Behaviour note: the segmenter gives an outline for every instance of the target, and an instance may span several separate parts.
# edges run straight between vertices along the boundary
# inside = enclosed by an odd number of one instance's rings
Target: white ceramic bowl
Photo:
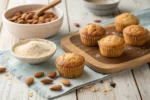
[[[19,60],[20,60],[26,63],[33,64],[38,64],[44,62],[48,60],[54,55],[56,51],[56,47],[55,43],[52,42],[44,39],[33,38],[35,39],[30,39],[22,40],[15,44],[13,46],[11,49],[12,55]],[[31,58],[27,57],[23,57],[16,54],[15,54],[14,50],[16,46],[30,42],[31,41],[39,41],[47,43],[50,45],[50,49],[51,49],[48,55],[47,56],[39,57],[31,57],[33,58],[29,57]]]
[[[28,11],[34,10],[40,8],[45,5],[33,4],[29,4],[31,5],[23,5],[12,8],[11,8],[7,10],[3,13],[2,18],[4,26],[8,32],[15,36],[23,39],[32,38],[47,38],[51,36],[52,36],[58,32],[62,24],[63,20],[63,14],[62,10],[57,7],[52,8],[49,10],[47,11],[52,11],[54,14],[58,16],[58,19],[55,20],[51,22],[39,24],[19,24],[9,21],[8,18],[12,17],[14,13],[18,12],[19,11],[27,12]]]
[[[85,7],[89,9],[89,11],[96,15],[108,15],[113,13],[116,9],[120,1],[121,0],[83,0],[83,3]]]

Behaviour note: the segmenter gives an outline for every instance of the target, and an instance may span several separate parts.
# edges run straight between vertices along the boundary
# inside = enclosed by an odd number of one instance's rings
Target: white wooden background
[[[148,65],[149,64],[146,64],[142,66],[142,67],[122,73],[112,78],[105,80],[104,79],[104,83],[97,83],[93,85],[95,85],[101,89],[109,87],[110,80],[116,83],[118,85],[112,91],[105,94],[102,92],[93,92],[86,89],[79,89],[65,96],[54,99],[55,100],[150,100],[150,69]],[[58,5],[64,12],[64,21],[62,27],[60,31],[61,34],[65,33],[72,32],[79,30],[79,28],[74,27],[74,23],[78,23],[82,26],[83,26],[89,23],[93,23],[94,18],[95,19],[101,19],[102,21],[106,21],[123,12],[128,12],[137,11],[146,8],[150,7],[150,0],[121,0],[121,1],[117,10],[112,15],[108,16],[96,16],[91,14],[83,5],[81,1],[83,0],[62,0],[62,3]],[[19,81],[13,76],[9,75],[8,77],[4,76],[4,74],[0,74],[0,100],[46,100],[28,88],[25,84]],[[3,26],[2,21],[0,18],[0,49],[6,49],[11,47],[15,42],[19,41],[19,39],[9,34]],[[4,10],[11,7],[23,4],[34,3],[39,3],[46,4],[51,1],[49,0],[0,0],[0,16]],[[30,92],[33,92],[33,96],[31,97],[29,96]]]

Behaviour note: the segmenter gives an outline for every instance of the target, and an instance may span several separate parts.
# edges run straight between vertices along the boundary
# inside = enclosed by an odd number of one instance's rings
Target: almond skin
[[[40,81],[44,84],[49,84],[53,82],[53,80],[49,79],[43,79]]]
[[[49,72],[48,75],[48,77],[53,78],[55,78],[57,74],[56,72]]]
[[[38,72],[34,74],[34,77],[38,78],[43,76],[44,74],[44,72]]]
[[[6,68],[4,67],[0,67],[0,73],[3,72],[7,71],[6,70]]]
[[[70,86],[70,81],[65,79],[63,79],[62,78],[61,83],[66,86]]]
[[[94,21],[94,22],[99,23],[102,21],[98,19],[97,19],[95,20]]]
[[[62,89],[62,86],[58,84],[56,85],[52,85],[54,86],[50,87],[50,90],[54,91],[58,91]]]
[[[29,78],[25,78],[27,79],[25,80],[27,85],[29,85],[33,84],[34,80],[34,78],[32,77],[27,77]]]

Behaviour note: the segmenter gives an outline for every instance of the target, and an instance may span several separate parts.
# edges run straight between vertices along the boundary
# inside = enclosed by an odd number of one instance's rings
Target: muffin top
[[[106,32],[104,28],[101,26],[94,24],[90,24],[86,26],[79,30],[81,31],[78,31],[82,34],[86,35],[87,36],[93,37],[105,35]]]
[[[139,23],[139,21],[137,17],[132,14],[128,13],[124,13],[119,15],[115,18],[115,23],[119,23],[123,24],[123,28],[124,27],[131,25],[138,25]]]
[[[78,54],[74,53],[66,53],[62,55],[61,55],[56,58],[56,64],[61,67],[65,67],[70,68],[81,66],[83,63],[84,65],[85,60],[84,57]]]
[[[123,30],[124,35],[125,34],[128,34],[134,36],[140,36],[147,35],[148,34],[148,30],[145,28],[141,26],[137,25],[131,25],[127,27]]]
[[[99,42],[99,43],[101,46],[112,47],[116,47],[124,45],[125,42],[124,39],[118,36],[114,35],[109,35],[111,36],[108,36],[104,38],[102,38]]]

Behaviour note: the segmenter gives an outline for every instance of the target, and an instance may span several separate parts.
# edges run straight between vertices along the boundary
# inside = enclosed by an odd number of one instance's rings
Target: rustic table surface
[[[103,83],[98,83],[94,84],[94,86],[99,87],[101,91],[95,92],[93,92],[88,89],[82,88],[75,91],[67,95],[54,99],[55,100],[150,100],[150,68],[148,64],[146,64],[142,66],[142,67],[122,73],[116,76],[106,80],[105,79]],[[64,21],[60,31],[61,34],[65,33],[72,32],[79,30],[80,29],[76,27],[75,28],[74,23],[78,23],[82,26],[81,27],[89,23],[94,23],[93,20],[97,19],[101,19],[102,21],[106,21],[112,18],[121,13],[125,12],[129,12],[136,11],[150,7],[150,0],[121,0],[121,1],[116,12],[112,13],[112,15],[106,16],[96,16],[90,13],[83,5],[81,1],[83,0],[62,0],[62,3],[58,5],[63,11],[64,13]],[[15,77],[10,74],[7,74],[3,73],[5,74],[0,74],[0,100],[45,100],[47,99],[43,98],[36,93],[32,90],[28,88],[25,84],[16,79]],[[17,5],[34,3],[47,4],[51,1],[49,0],[0,0],[0,15],[2,14],[5,9],[10,8]],[[19,39],[9,34],[5,28],[3,26],[1,18],[0,21],[0,49],[5,49],[9,48],[15,43],[20,40]],[[105,94],[101,89],[109,87],[110,81],[112,81],[116,83],[116,87],[111,91]],[[31,96],[32,94],[33,92],[33,96]]]

